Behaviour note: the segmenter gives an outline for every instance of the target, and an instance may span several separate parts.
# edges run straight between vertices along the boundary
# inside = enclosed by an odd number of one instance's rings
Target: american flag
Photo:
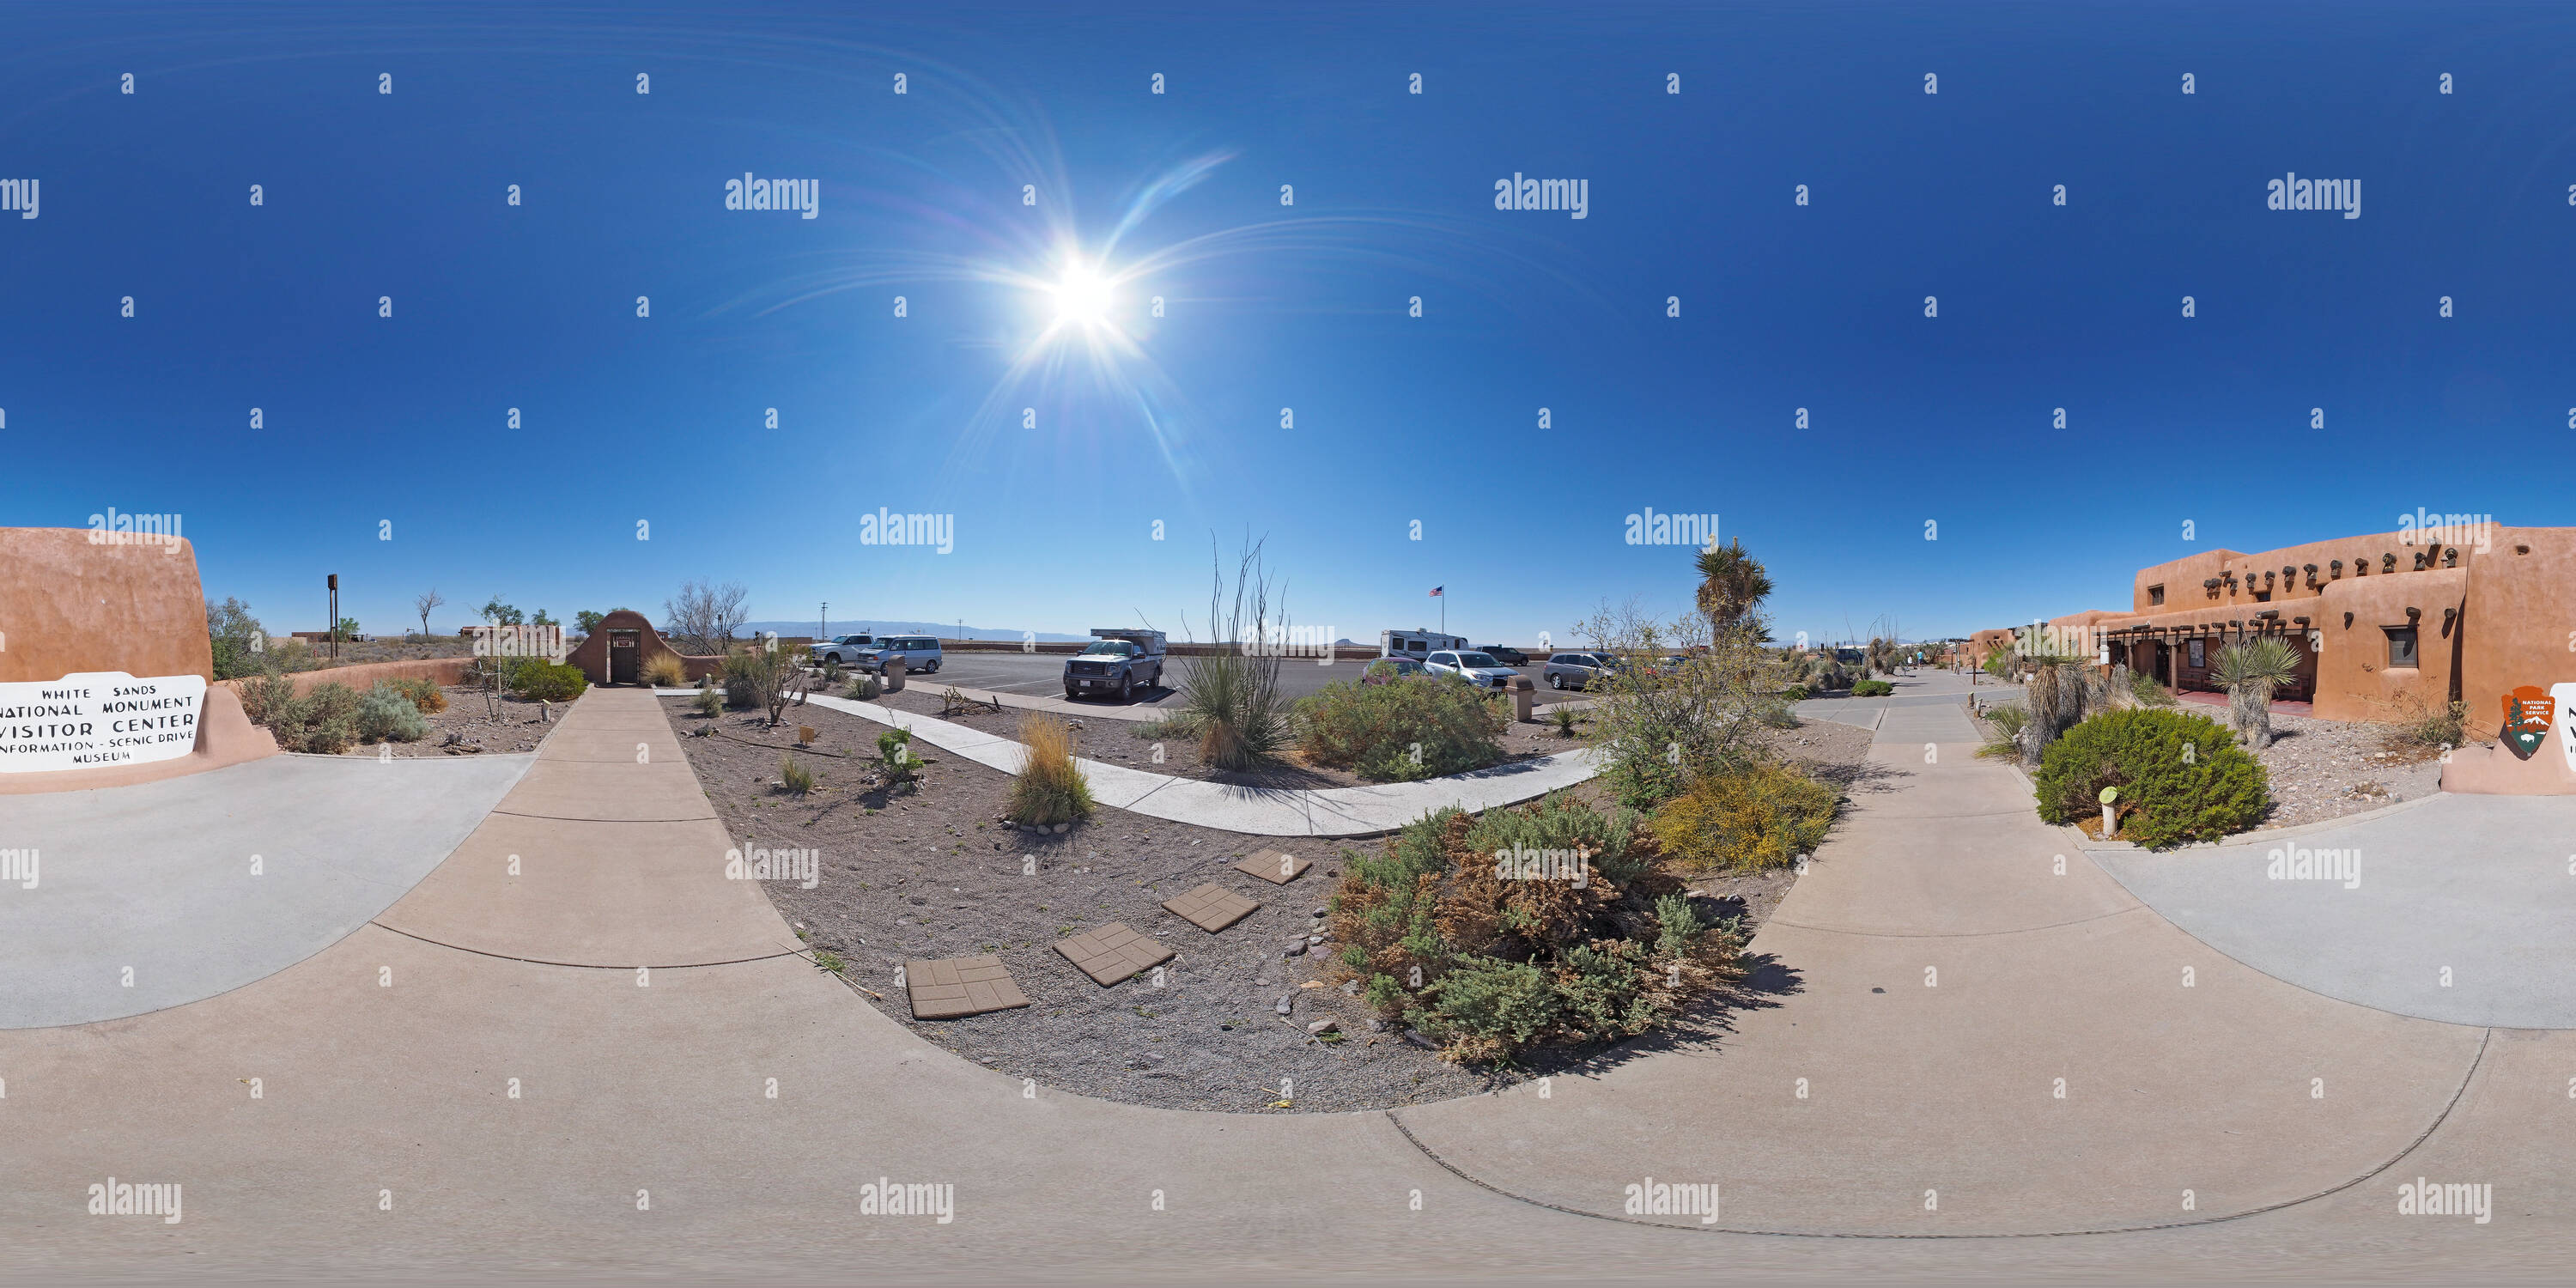
[[[1432,589],[1429,593],[1429,597],[1441,597],[1446,586],[1440,586]]]

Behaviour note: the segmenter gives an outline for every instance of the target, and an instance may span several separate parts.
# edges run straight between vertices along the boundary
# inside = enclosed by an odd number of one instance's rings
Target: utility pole
[[[329,631],[328,640],[328,655],[336,660],[338,653],[339,613],[337,608],[338,582],[337,574],[327,574]]]
[[[818,623],[818,634],[816,642],[823,642],[828,636],[828,601],[821,601],[821,617]]]

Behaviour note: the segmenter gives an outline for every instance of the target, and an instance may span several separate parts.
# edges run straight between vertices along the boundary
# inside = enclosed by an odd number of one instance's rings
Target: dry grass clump
[[[1044,826],[1087,819],[1095,807],[1085,779],[1075,761],[1075,741],[1069,725],[1053,716],[1032,714],[1024,718],[1019,736],[1027,751],[1025,766],[1014,782],[1007,813],[1015,823]]]
[[[642,675],[646,682],[655,688],[681,688],[687,684],[686,667],[678,655],[666,652],[654,655],[642,668]]]

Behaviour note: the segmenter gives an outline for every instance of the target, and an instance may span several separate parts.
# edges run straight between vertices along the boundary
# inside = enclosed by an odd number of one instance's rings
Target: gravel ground
[[[811,942],[848,962],[843,977],[883,1012],[931,1042],[1006,1073],[1097,1098],[1174,1108],[1273,1112],[1283,1078],[1291,1081],[1293,1111],[1346,1111],[1419,1103],[1483,1091],[1494,1080],[1449,1064],[1389,1033],[1369,1033],[1367,1010],[1334,987],[1299,987],[1322,974],[1317,956],[1285,957],[1285,942],[1313,926],[1340,869],[1339,848],[1328,843],[1242,836],[1106,809],[1064,835],[1025,833],[1000,824],[1011,776],[926,747],[916,750],[932,763],[917,790],[887,795],[860,760],[801,755],[819,779],[815,794],[799,800],[769,787],[794,730],[769,731],[761,715],[729,712],[708,722],[680,699],[662,700],[692,764],[730,832],[751,846],[820,849],[820,884],[764,883],[776,906]],[[916,1021],[892,979],[904,959],[999,955],[1032,1006],[957,1020]],[[1143,976],[1103,989],[1052,950],[1058,940],[1114,920],[1178,950],[1159,989]],[[1213,936],[1160,909],[1159,902],[1210,882],[1261,902],[1259,911]],[[789,717],[818,731],[816,750],[872,756],[880,724],[811,706]],[[1294,884],[1279,888],[1228,869],[1243,856],[1275,845],[1316,864]],[[1337,1044],[1310,1037],[1303,1026],[1330,1015],[1351,1035]],[[688,733],[707,724],[762,746]]]
[[[441,712],[424,714],[432,731],[419,741],[356,745],[342,754],[353,756],[380,757],[388,747],[395,758],[467,754],[529,752],[554,726],[542,705],[475,688],[443,687],[448,706]],[[556,703],[549,715],[559,722],[569,704]]]
[[[2366,722],[2338,722],[2275,713],[2271,718],[2276,741],[2256,755],[2267,771],[2275,805],[2262,826],[2274,829],[2316,822],[2438,792],[2441,764],[2439,751],[2421,747],[2400,749],[2390,740],[2397,726]]]

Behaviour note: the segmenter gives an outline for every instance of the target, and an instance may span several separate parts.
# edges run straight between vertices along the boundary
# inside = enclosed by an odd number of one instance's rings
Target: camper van
[[[1424,661],[1432,651],[1461,650],[1468,647],[1467,637],[1418,628],[1410,631],[1384,631],[1381,635],[1381,657],[1408,657],[1416,661]]]

